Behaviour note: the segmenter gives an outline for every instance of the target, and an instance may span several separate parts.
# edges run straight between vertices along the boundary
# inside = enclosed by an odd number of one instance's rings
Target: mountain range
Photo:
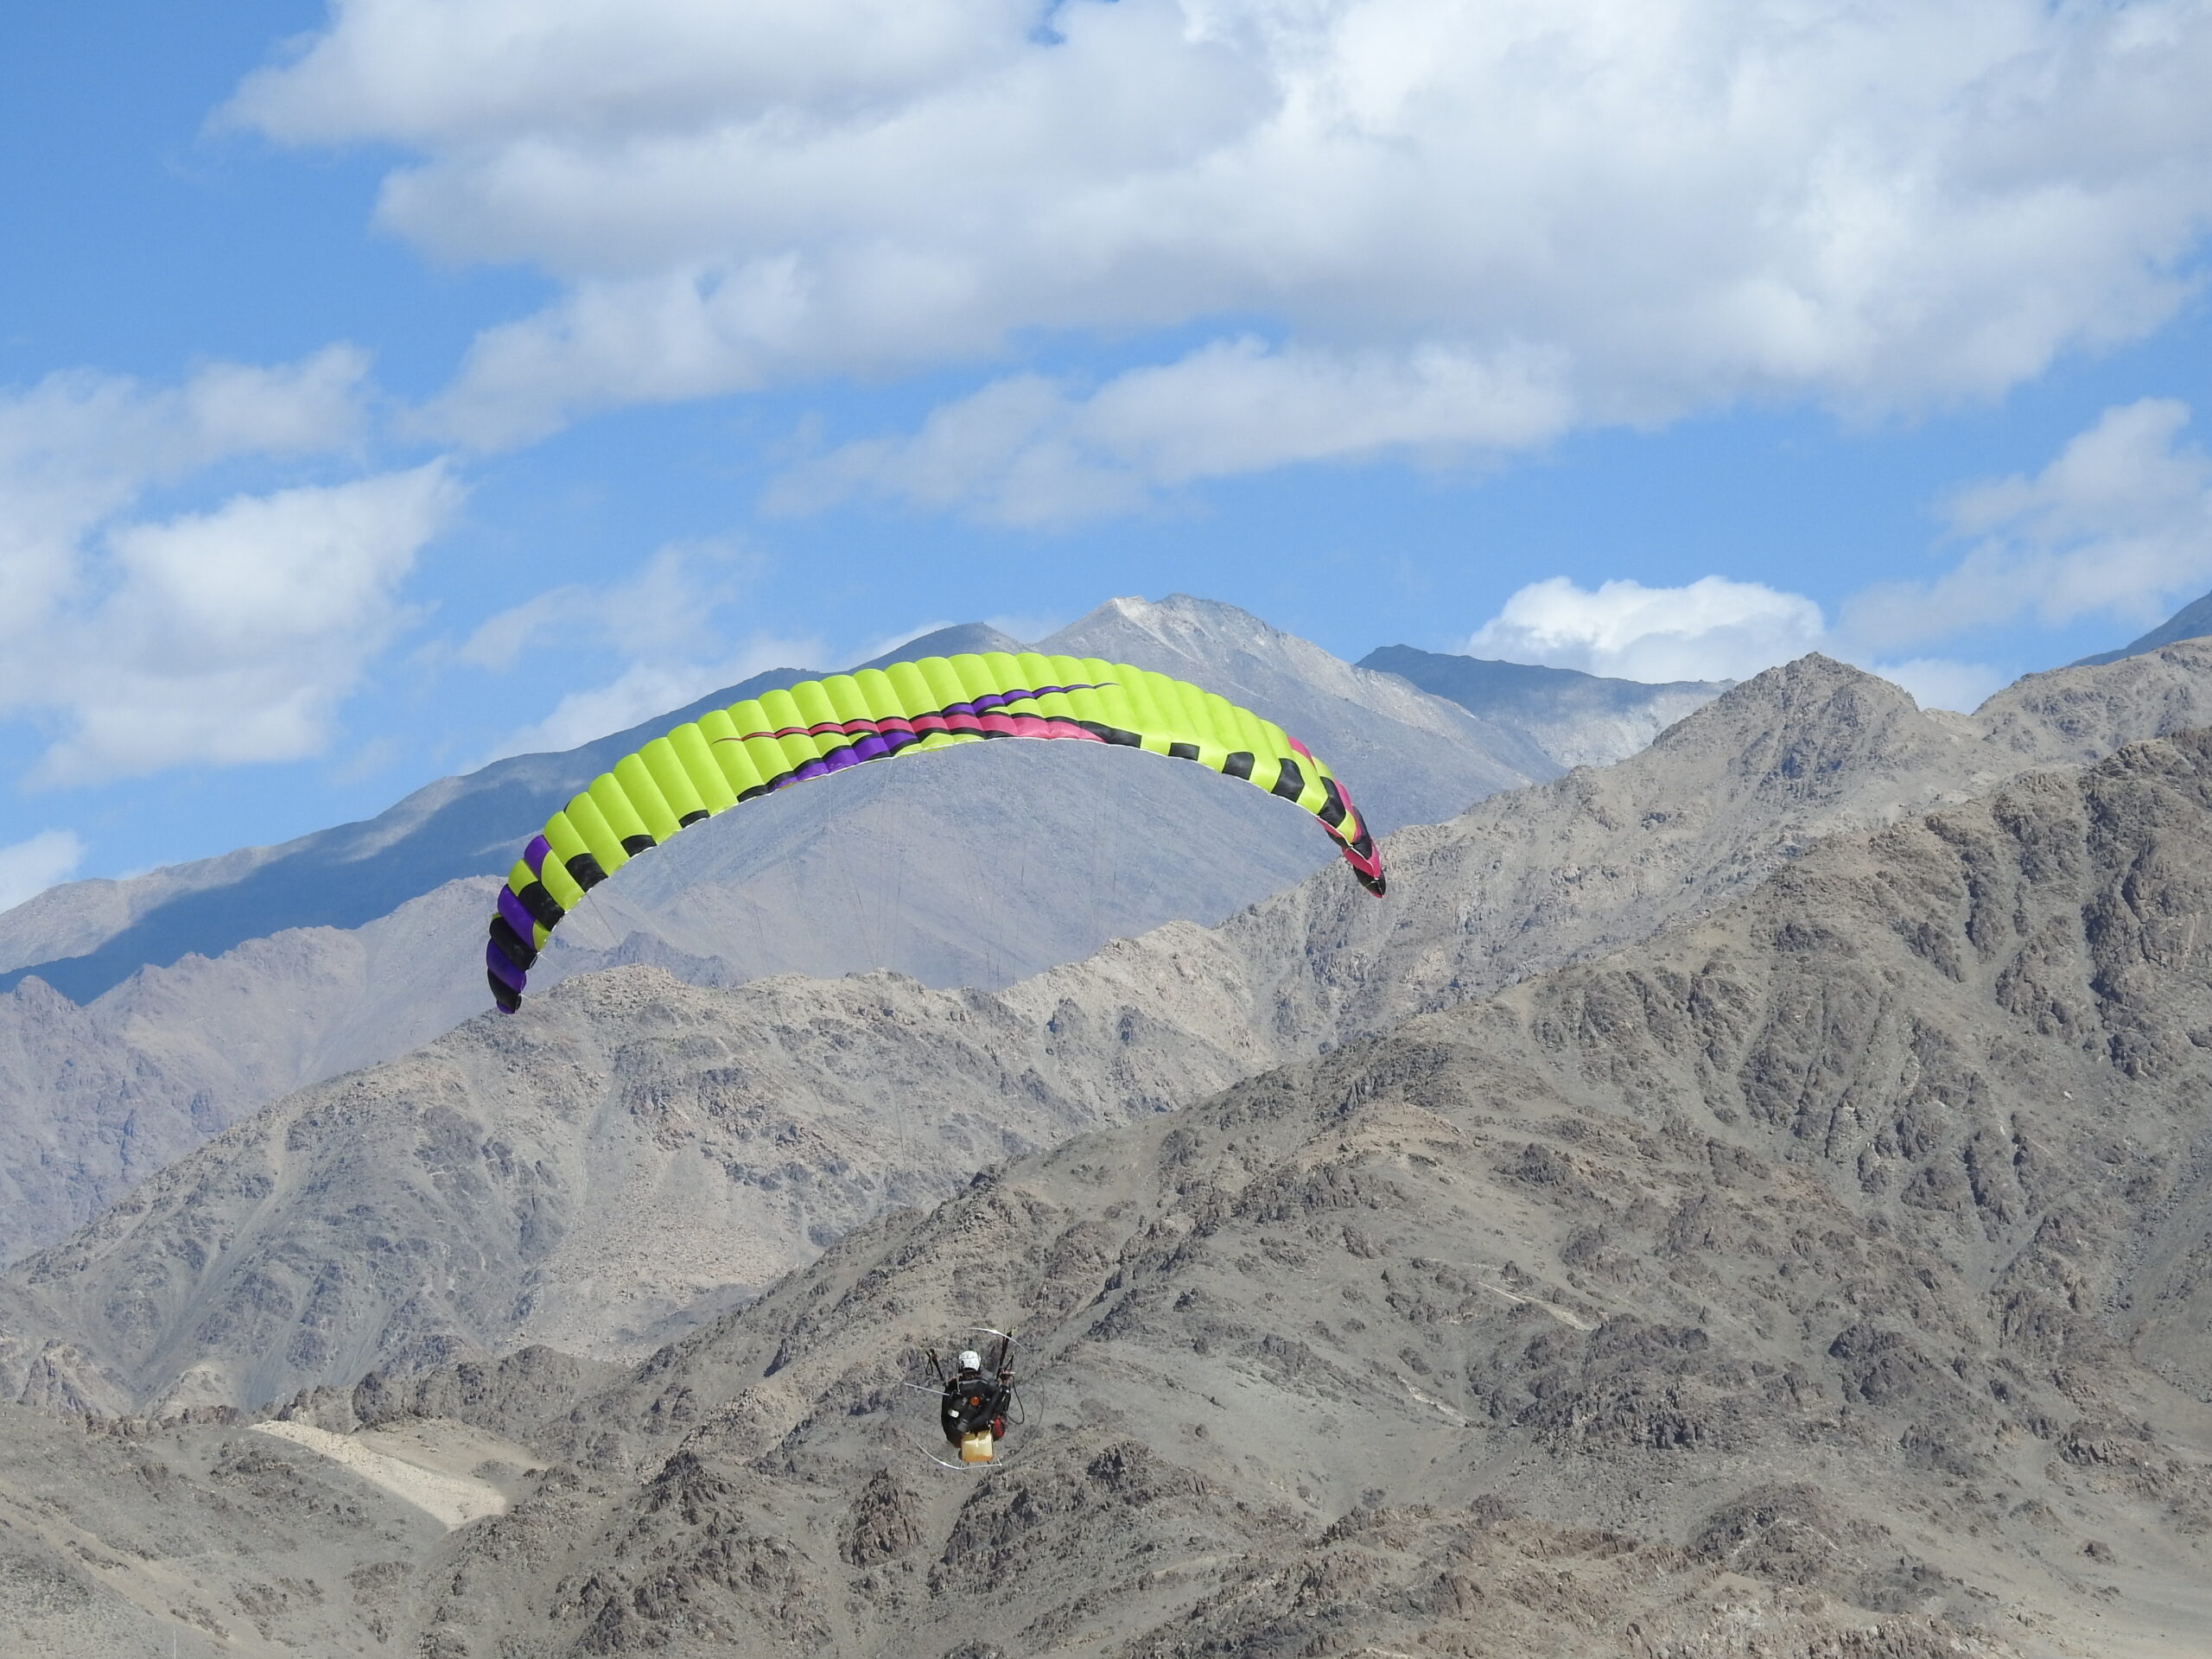
[[[1209,930],[1175,923],[1004,988],[938,990],[891,972],[829,980],[775,976],[735,989],[684,985],[650,967],[582,975],[510,1018],[485,1015],[400,1058],[290,1095],[156,1174],[70,1239],[29,1255],[0,1281],[0,1393],[111,1411],[252,1404],[377,1369],[404,1371],[536,1342],[597,1358],[632,1357],[741,1300],[872,1215],[941,1194],[989,1160],[1198,1100],[1270,1066],[1316,1055],[1589,955],[1629,945],[1731,899],[1826,837],[1980,795],[2031,767],[2081,764],[2133,741],[2212,723],[2212,645],[2198,645],[2025,680],[1972,718],[1923,712],[1887,682],[1815,656],[1726,692],[1629,760],[1486,799],[1446,824],[1404,829],[1385,842],[1397,887],[1379,905],[1330,868]]]
[[[522,756],[420,789],[376,819],[130,880],[67,883],[0,916],[0,964],[10,964],[0,1016],[0,1261],[61,1236],[203,1139],[287,1092],[412,1050],[485,1007],[480,937],[496,882],[550,812],[644,737],[705,707],[804,677],[795,669],[762,676],[659,720],[563,754]],[[782,971],[823,976],[884,966],[936,986],[999,986],[1178,918],[1212,924],[1330,860],[1329,844],[1302,816],[1195,772],[1048,745],[976,745],[919,766],[862,769],[829,791],[789,790],[691,830],[594,892],[532,976],[538,987],[617,962],[652,962],[696,983],[728,985]],[[1563,769],[1505,708],[1496,720],[1390,675],[1354,668],[1232,607],[1179,597],[1158,603],[1116,600],[1041,643],[1048,649],[1124,660],[1207,684],[1300,734],[1347,779],[1377,829],[1447,817],[1482,797]],[[908,642],[901,656],[1013,645],[995,631],[971,624]],[[1539,670],[1571,686],[1588,677]]]
[[[41,1653],[922,1654],[1643,1656],[1643,1659],[2019,1659],[2201,1653],[2212,1641],[2212,1302],[2202,1283],[2212,1251],[2212,958],[2200,938],[2212,851],[2212,639],[2028,677],[1961,716],[1816,656],[1726,688],[1535,679],[1397,649],[1347,665],[1226,607],[1117,601],[1065,632],[1281,715],[1348,773],[1405,755],[1395,774],[1389,899],[1370,900],[1309,845],[1274,891],[1209,914],[1066,879],[1108,832],[1033,810],[995,744],[904,771],[957,782],[904,808],[868,793],[900,767],[766,803],[850,801],[801,830],[759,817],[760,848],[676,842],[605,890],[607,924],[512,1019],[443,1007],[393,976],[482,923],[482,874],[439,882],[357,925],[295,927],[130,974],[82,1004],[30,973],[1,1001],[0,1063],[47,1089],[49,1173],[73,1156],[87,1217],[0,1274],[0,1643]],[[926,1352],[981,1339],[1010,1328],[1023,1408],[992,1466],[946,1465]],[[1033,939],[1045,903],[1007,909],[996,939],[955,852],[1029,828],[1071,925]],[[109,947],[132,912],[64,893],[0,936]],[[937,885],[838,887],[837,850]],[[351,1007],[293,1024],[271,1016],[312,984]],[[875,844],[931,812],[967,813],[892,856]],[[118,1141],[145,1152],[130,1178],[82,1174]],[[995,880],[1026,892],[1039,877],[1001,852]]]
[[[2184,730],[2083,767],[2039,768],[1875,830],[1835,830],[1655,935],[1255,1074],[1192,1103],[1102,1126],[982,1172],[938,1205],[887,1209],[753,1300],[625,1369],[534,1349],[299,1392],[272,1411],[82,1421],[0,1409],[0,1617],[56,1655],[172,1638],[187,1652],[877,1655],[1420,1653],[1920,1659],[2201,1652],[2212,1511],[2212,1357],[2199,1264],[2212,1246],[2205,1116],[2212,960],[2199,934],[2212,855],[2212,737]],[[1713,760],[1794,823],[1866,809],[1914,769],[1863,764],[1923,719],[1892,688],[1815,660],[1737,687],[1710,714],[1788,715],[1773,746]],[[580,1055],[564,1034],[626,1024],[672,1063],[744,998],[632,967],[576,980],[514,1021],[480,1020],[433,1048],[503,1032]],[[1012,1328],[1026,1407],[988,1472],[940,1467],[925,1348],[992,1323]],[[677,1135],[741,1126],[744,1103],[674,1090],[648,1065],[628,1109]],[[508,1180],[422,1105],[415,1121],[455,1149],[432,1184]],[[1986,759],[1998,744],[1939,721],[1922,754]],[[2164,674],[2212,677],[2207,647],[2181,647]],[[339,1096],[288,1122],[305,1153]]]
[[[1377,649],[1359,660],[1358,666],[1397,677],[1494,721],[1510,724],[1533,739],[1560,768],[1607,764],[1645,747],[1662,731],[1727,688],[1732,682],[1675,682],[1655,684],[1603,677],[1542,666],[1482,659],[1395,645]]]

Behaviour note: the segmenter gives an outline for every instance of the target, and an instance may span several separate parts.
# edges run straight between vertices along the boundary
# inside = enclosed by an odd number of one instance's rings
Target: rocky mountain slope
[[[2167,719],[2212,688],[2212,651],[2177,646],[2171,658],[2075,672],[1985,709],[1982,722],[1920,713],[1896,687],[1819,658],[1771,671],[1714,701],[1631,761],[1484,803],[1450,824],[1406,830],[1392,840],[1393,895],[1379,905],[1330,870],[1212,930],[1173,925],[994,995],[941,993],[896,977],[766,981],[734,992],[683,987],[642,970],[576,980],[508,1020],[481,1020],[395,1064],[294,1096],[175,1166],[74,1239],[27,1260],[5,1281],[0,1390],[59,1403],[253,1402],[301,1387],[537,1340],[597,1355],[634,1352],[741,1298],[884,1206],[925,1199],[994,1157],[1190,1101],[1257,1071],[1493,992],[1530,973],[1626,944],[1736,896],[1831,833],[1877,824],[2018,772],[2042,709],[2079,710],[2107,676],[2107,721]]]
[[[31,979],[0,998],[0,1257],[10,1257],[88,1224],[113,1197],[181,1156],[236,1119],[312,1079],[338,1075],[435,1039],[479,1008],[482,979],[474,963],[424,959],[423,938],[481,931],[491,882],[454,883],[359,929],[295,929],[239,946],[213,960],[193,956],[170,967],[143,970],[85,1007]]]
[[[118,929],[87,955],[24,970],[0,1014],[0,1260],[67,1234],[147,1173],[269,1100],[349,1069],[403,1054],[486,1006],[480,962],[492,879],[448,874],[505,868],[554,804],[660,721],[563,755],[522,757],[419,792],[375,821],[127,883],[72,883],[0,918],[0,957],[50,949],[62,924]],[[1047,746],[981,745],[901,766],[863,769],[828,790],[791,790],[696,828],[605,885],[561,931],[535,983],[617,963],[650,961],[696,983],[734,984],[777,971],[826,976],[887,965],[933,984],[997,986],[1178,918],[1211,924],[1332,860],[1330,845],[1302,812],[1187,766]],[[1232,607],[1180,600],[1116,601],[1046,644],[1151,661],[1274,714],[1325,755],[1356,755],[1362,804],[1378,826],[1451,816],[1480,796],[1557,770],[1523,739],[1387,677],[1357,671]],[[189,944],[194,954],[137,971],[80,1008],[27,981],[52,975],[64,989]],[[910,642],[902,653],[1009,643],[973,625]],[[382,916],[393,893],[423,895]]]
[[[191,1488],[121,1516],[62,1492],[0,1546],[94,1608],[156,1586],[236,1630],[257,1608],[270,1632],[328,1631],[325,1649],[475,1655],[766,1652],[1167,1656],[1345,1652],[1827,1659],[2196,1655],[2212,1644],[2212,1341],[2196,1267],[2212,1248],[2212,951],[2198,924],[2212,895],[2212,735],[2190,732],[1866,834],[1831,836],[1701,921],[1248,1080],[1199,1104],[1097,1131],[992,1171],[934,1210],[896,1211],[858,1229],[766,1294],[601,1387],[548,1354],[303,1396],[286,1410],[280,1479],[310,1492],[340,1482],[303,1459],[417,1445],[425,1467],[471,1433],[515,1448],[480,1466],[503,1503],[480,1519],[334,1550],[322,1522],[302,1529],[282,1605],[219,1560],[159,1536],[163,1504],[189,1505],[252,1429],[188,1424],[145,1431],[132,1452]],[[1020,1332],[1028,1416],[984,1474],[935,1466],[932,1402],[909,1389],[914,1352],[982,1323]],[[377,1637],[339,1599],[339,1565],[378,1560]],[[54,1446],[41,1468],[111,1459],[84,1439]],[[32,1630],[22,1589],[0,1611]]]
[[[414,1575],[439,1554],[454,1529],[534,1494],[544,1471],[537,1454],[501,1433],[491,1413],[469,1409],[476,1379],[463,1372],[442,1376],[443,1390],[408,1395],[405,1421],[343,1440],[305,1425],[252,1426],[232,1414],[207,1414],[197,1421],[68,1422],[17,1406],[0,1406],[0,1651],[41,1659],[105,1659],[139,1655],[201,1659],[392,1653]],[[602,1380],[598,1370],[541,1353],[494,1369],[491,1380],[518,1421]],[[488,1427],[425,1414],[441,1407],[486,1420]]]
[[[1644,748],[1660,732],[1726,689],[1733,682],[1683,682],[1654,684],[1597,677],[1569,670],[1471,658],[1395,645],[1379,648],[1360,659],[1358,666],[1397,676],[1424,690],[1454,702],[1472,713],[1527,733],[1560,768],[1607,765]]]
[[[418,1615],[490,1637],[637,1649],[704,1626],[743,1646],[802,1635],[830,1651],[1094,1645],[1139,1654],[1340,1649],[1721,1652],[1747,1610],[1776,1637],[1840,1652],[2201,1650],[2212,1628],[2203,1553],[2212,1528],[2212,1350],[2184,1261],[2205,1248],[2212,956],[2195,922],[2212,899],[2212,739],[2193,734],[1866,837],[1829,842],[1709,922],[1236,1088],[1212,1103],[1027,1160],[932,1215],[888,1221],[563,1421],[561,1449],[586,1469],[633,1478],[572,1520],[495,1523],[469,1540],[467,1598],[433,1596]],[[1040,1422],[989,1480],[949,1482],[912,1458],[892,1355],[938,1331],[978,1319],[1025,1331]],[[773,1594],[741,1589],[773,1560]]]
[[[1284,1039],[1286,1057],[1491,992],[1529,974],[1596,950],[1632,943],[1738,893],[1832,833],[1879,826],[1929,807],[1974,798],[2032,766],[2089,765],[2128,742],[2212,724],[2212,643],[2197,640],[2109,665],[2025,677],[1968,716],[1920,709],[1890,683],[1817,656],[1765,673],[1700,709],[1630,760],[1483,803],[1447,824],[1418,827],[1393,839],[1394,893],[1419,896],[1365,910],[1323,882],[1307,882],[1235,918],[1211,936],[1246,974],[1250,1019]]]

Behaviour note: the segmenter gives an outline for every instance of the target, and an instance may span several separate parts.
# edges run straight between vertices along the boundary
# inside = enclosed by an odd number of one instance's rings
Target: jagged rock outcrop
[[[0,1403],[0,1651],[48,1659],[111,1659],[121,1654],[217,1659],[219,1656],[344,1656],[438,1651],[434,1640],[416,1647],[412,1603],[453,1533],[452,1499],[485,1514],[519,1499],[544,1503],[550,1482],[529,1450],[463,1424],[414,1418],[390,1430],[310,1443],[263,1430],[232,1414],[200,1414],[158,1424],[140,1421],[67,1421],[18,1406]]]
[[[1249,1039],[1235,1049],[1130,1008],[1103,1018],[1070,1001],[1037,1027],[1001,998],[931,990],[894,976],[777,982],[733,994],[687,987],[652,969],[591,975],[506,1018],[487,1016],[406,1058],[290,1096],[144,1183],[87,1230],[21,1264],[10,1281],[17,1329],[82,1332],[130,1386],[102,1406],[257,1402],[376,1369],[407,1372],[536,1340],[590,1355],[636,1353],[745,1298],[869,1216],[948,1191],[980,1165],[1233,1081],[1265,1062]]]
[[[2207,696],[2206,667],[2212,663],[2212,640],[2191,639],[2116,659],[2107,666],[2078,666],[2025,677],[1991,698],[1974,716],[1987,746],[2055,763],[2089,764],[2126,742],[2212,724],[2212,696]]]

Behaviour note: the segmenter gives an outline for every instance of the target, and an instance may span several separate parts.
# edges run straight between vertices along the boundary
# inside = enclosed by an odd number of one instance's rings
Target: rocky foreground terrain
[[[181,1651],[499,1655],[921,1654],[1640,1656],[1688,1659],[2199,1655],[2212,1647],[2212,1307],[2201,1274],[2212,1249],[2212,734],[2184,731],[2076,771],[2024,772],[1979,798],[1808,847],[1702,918],[1258,1074],[1196,1103],[1101,1128],[982,1173],[954,1198],[865,1223],[762,1295],[620,1372],[543,1351],[302,1393],[270,1414],[79,1423],[10,1408],[0,1470],[0,1628],[32,1652],[112,1652],[174,1634]],[[1020,1332],[1027,1414],[988,1472],[940,1468],[912,1355],[985,1323]],[[717,1044],[727,1007],[640,969],[565,993],[634,998],[665,1046]]]
[[[174,1165],[73,1238],[24,1260],[0,1282],[0,1395],[63,1409],[112,1412],[252,1405],[378,1369],[402,1373],[537,1342],[597,1358],[632,1357],[742,1301],[848,1230],[888,1209],[941,1197],[986,1162],[1195,1101],[1264,1070],[1495,992],[1532,973],[1636,942],[1726,901],[1831,835],[1987,789],[2035,762],[2078,764],[2126,740],[2212,717],[2212,647],[2198,645],[2023,682],[1973,718],[1923,713],[1895,686],[1817,657],[1767,673],[1707,705],[1630,761],[1486,801],[1449,823],[1404,830],[1390,841],[1394,892],[1379,905],[1332,868],[1216,928],[1167,927],[995,994],[936,990],[894,976],[765,981],[730,992],[633,970],[580,977],[508,1020],[482,1018],[399,1060],[291,1096]]]

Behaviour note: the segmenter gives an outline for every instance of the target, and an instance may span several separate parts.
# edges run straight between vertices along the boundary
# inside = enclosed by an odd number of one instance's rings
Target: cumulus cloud
[[[87,849],[73,830],[49,830],[13,844],[0,847],[0,912],[4,912],[69,878],[80,865]]]
[[[831,0],[803,8],[762,0],[550,0],[537,4],[423,3],[419,0],[336,0],[334,27],[286,63],[250,75],[230,105],[228,118],[294,142],[390,139],[423,144],[463,143],[542,125],[580,134],[689,129],[745,109],[861,106],[907,97],[1020,53],[1041,10],[1035,0]]]
[[[1947,505],[1951,532],[1970,546],[1953,568],[1931,582],[1886,583],[1856,596],[1844,609],[1847,632],[1875,648],[1895,649],[2032,616],[2047,626],[2097,613],[2146,626],[2212,585],[2212,455],[2182,439],[2190,410],[2178,401],[2154,397],[2108,410],[2038,473],[1978,484],[1958,493]]]
[[[1679,588],[1649,588],[1631,580],[1608,581],[1588,591],[1561,576],[1523,586],[1467,641],[1471,655],[1570,668],[1600,676],[1647,681],[1739,679],[1820,647],[1827,632],[1822,612],[1811,599],[1759,584],[1710,575]]]
[[[97,604],[54,617],[44,639],[22,653],[3,690],[17,706],[58,712],[67,730],[36,767],[35,782],[67,785],[195,763],[226,765],[296,759],[322,752],[331,734],[333,712],[404,617],[397,590],[421,549],[447,521],[462,493],[442,461],[420,467],[343,484],[237,497],[212,512],[117,527],[105,540],[112,587]]]
[[[289,759],[316,752],[328,739],[332,710],[400,619],[396,584],[459,499],[460,490],[444,463],[347,482],[239,493],[215,509],[149,519],[130,517],[149,490],[188,482],[213,467],[329,455],[354,447],[364,428],[366,359],[342,345],[283,366],[209,364],[172,387],[85,372],[56,374],[0,398],[0,714],[34,716],[61,734],[33,771],[39,784],[78,784],[188,764]]]
[[[563,283],[547,309],[486,332],[428,422],[483,445],[519,442],[593,407],[989,359],[1042,335],[1178,330],[1177,360],[1097,391],[1008,380],[917,434],[844,453],[812,479],[820,498],[862,488],[924,502],[952,493],[921,473],[922,456],[947,446],[988,513],[1033,519],[1135,503],[1154,482],[1389,449],[1528,444],[1568,423],[1655,422],[1733,400],[1780,396],[1872,410],[1993,394],[2038,372],[2062,349],[2142,335],[2172,313],[2212,203],[2212,13],[2196,0],[2053,6],[2038,0],[1071,0],[1044,9],[1011,0],[336,0],[325,31],[241,86],[226,117],[289,143],[394,143],[413,154],[384,181],[381,222],[442,257],[533,263]],[[1543,412],[1485,419],[1496,384],[1537,365]],[[1135,395],[1205,383],[1224,396],[1179,420]],[[1263,320],[1275,346],[1240,361],[1230,319]],[[1395,384],[1417,392],[1402,419],[1383,419],[1372,392]],[[1292,383],[1289,406],[1244,413],[1270,376]],[[1173,446],[1203,424],[1187,463]]]
[[[330,346],[297,364],[270,367],[219,363],[205,366],[177,387],[152,387],[130,378],[78,371],[52,374],[23,391],[0,393],[0,640],[41,629],[51,610],[80,588],[87,572],[81,543],[87,533],[153,486],[174,482],[205,467],[245,456],[287,456],[325,453],[353,442],[360,430],[366,358],[353,347]]]
[[[1587,590],[1562,576],[1529,584],[1510,595],[1500,613],[1472,634],[1463,647],[1469,655],[1576,670],[1600,676],[1648,682],[1738,680],[1817,650],[1853,662],[1905,688],[1923,707],[1972,709],[2007,678],[1990,665],[1931,657],[1893,661],[1859,649],[1831,631],[1821,607],[1808,596],[1710,575],[1683,586],[1651,588],[1631,580],[1608,581]]]
[[[931,411],[914,435],[858,441],[789,469],[764,499],[769,511],[804,512],[860,493],[931,508],[960,508],[998,523],[1046,526],[1124,511],[1175,485],[1263,471],[1285,463],[1363,460],[1385,452],[1498,450],[1524,447],[1565,431],[1573,415],[1556,365],[1517,351],[1492,364],[1443,350],[1353,355],[1269,347],[1249,338],[1209,346],[1171,365],[1126,372],[1084,395],[1037,375],[1012,376]]]
[[[2190,410],[2175,399],[2151,398],[2109,409],[2037,472],[1974,483],[1953,493],[1941,507],[1949,539],[1967,543],[1948,569],[1927,582],[1881,582],[1846,597],[1833,625],[1810,597],[1712,575],[1678,588],[1647,588],[1633,581],[1609,581],[1589,591],[1560,576],[1521,588],[1465,644],[1469,653],[1635,679],[1739,678],[1815,649],[1858,664],[1907,688],[1923,705],[1970,709],[2009,677],[1993,664],[1915,651],[2030,619],[2048,628],[2099,614],[2146,627],[2212,586],[2212,454],[2183,440]]]

